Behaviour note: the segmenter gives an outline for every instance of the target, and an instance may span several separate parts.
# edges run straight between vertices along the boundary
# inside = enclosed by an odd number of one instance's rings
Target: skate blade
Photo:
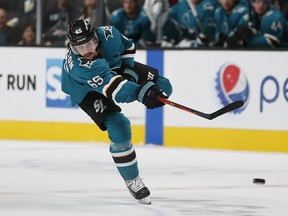
[[[137,200],[139,201],[139,203],[147,205],[151,205],[151,199],[148,197],[146,197],[142,199]]]

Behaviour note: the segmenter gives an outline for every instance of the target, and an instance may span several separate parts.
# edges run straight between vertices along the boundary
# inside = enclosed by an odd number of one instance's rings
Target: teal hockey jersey
[[[136,90],[138,89],[139,85],[135,83],[124,80],[122,77],[111,71],[110,72],[109,66],[105,60],[101,58],[97,58],[94,60],[88,60],[81,56],[75,54],[69,49],[66,54],[65,58],[63,62],[62,71],[62,78],[61,85],[62,91],[71,96],[71,105],[75,105],[81,102],[89,91],[95,91],[106,96],[107,98],[111,98],[117,103],[128,103],[137,100]]]

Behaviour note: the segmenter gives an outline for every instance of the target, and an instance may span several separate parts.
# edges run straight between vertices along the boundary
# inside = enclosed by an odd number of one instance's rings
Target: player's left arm
[[[126,64],[131,66],[132,68],[134,65],[134,58],[136,51],[136,47],[132,39],[130,39],[121,34],[121,41],[123,48],[124,51],[121,54],[121,56],[122,64]]]
[[[120,44],[119,44],[121,52],[120,54],[122,62],[122,63],[127,64],[133,67],[134,65],[134,57],[136,52],[136,48],[134,43],[132,39],[128,38],[119,32],[118,29],[112,27],[112,29],[115,36],[116,34],[118,38],[119,36],[119,40]]]
[[[120,53],[121,63],[120,67],[113,68],[113,71],[122,76],[126,79],[130,81],[137,82],[135,79],[135,72],[133,72],[134,62],[134,57],[136,52],[136,48],[134,43],[132,39],[128,38],[122,34],[120,32],[118,29],[112,26],[111,30],[115,41],[117,41],[117,45],[116,49],[118,49],[119,55]],[[116,46],[116,44],[113,45]],[[130,74],[133,73],[133,75]]]
[[[167,98],[166,94],[152,82],[146,82],[140,85],[137,84],[124,79],[121,75],[116,75],[110,71],[108,64],[104,60],[100,59],[93,62],[92,68],[90,70],[86,70],[87,75],[86,80],[86,87],[88,87],[90,91],[96,91],[103,94],[108,98],[118,103],[128,103],[137,100],[142,103],[148,108],[152,109],[158,107],[165,105],[157,99],[158,97]]]

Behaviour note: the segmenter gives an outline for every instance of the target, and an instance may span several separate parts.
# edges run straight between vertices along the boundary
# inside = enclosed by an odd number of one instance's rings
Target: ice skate
[[[149,197],[150,193],[149,189],[146,187],[139,176],[137,176],[137,177],[131,180],[129,180],[125,181],[126,185],[129,190],[129,191],[133,197],[139,201],[139,203],[149,205],[151,204],[151,201]]]

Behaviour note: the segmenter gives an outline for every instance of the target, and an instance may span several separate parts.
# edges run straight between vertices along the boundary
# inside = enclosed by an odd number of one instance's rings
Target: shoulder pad
[[[113,29],[115,29],[111,26],[102,26],[97,29],[99,29],[98,32],[99,34],[104,36],[105,40],[107,41],[110,37],[113,38]]]

